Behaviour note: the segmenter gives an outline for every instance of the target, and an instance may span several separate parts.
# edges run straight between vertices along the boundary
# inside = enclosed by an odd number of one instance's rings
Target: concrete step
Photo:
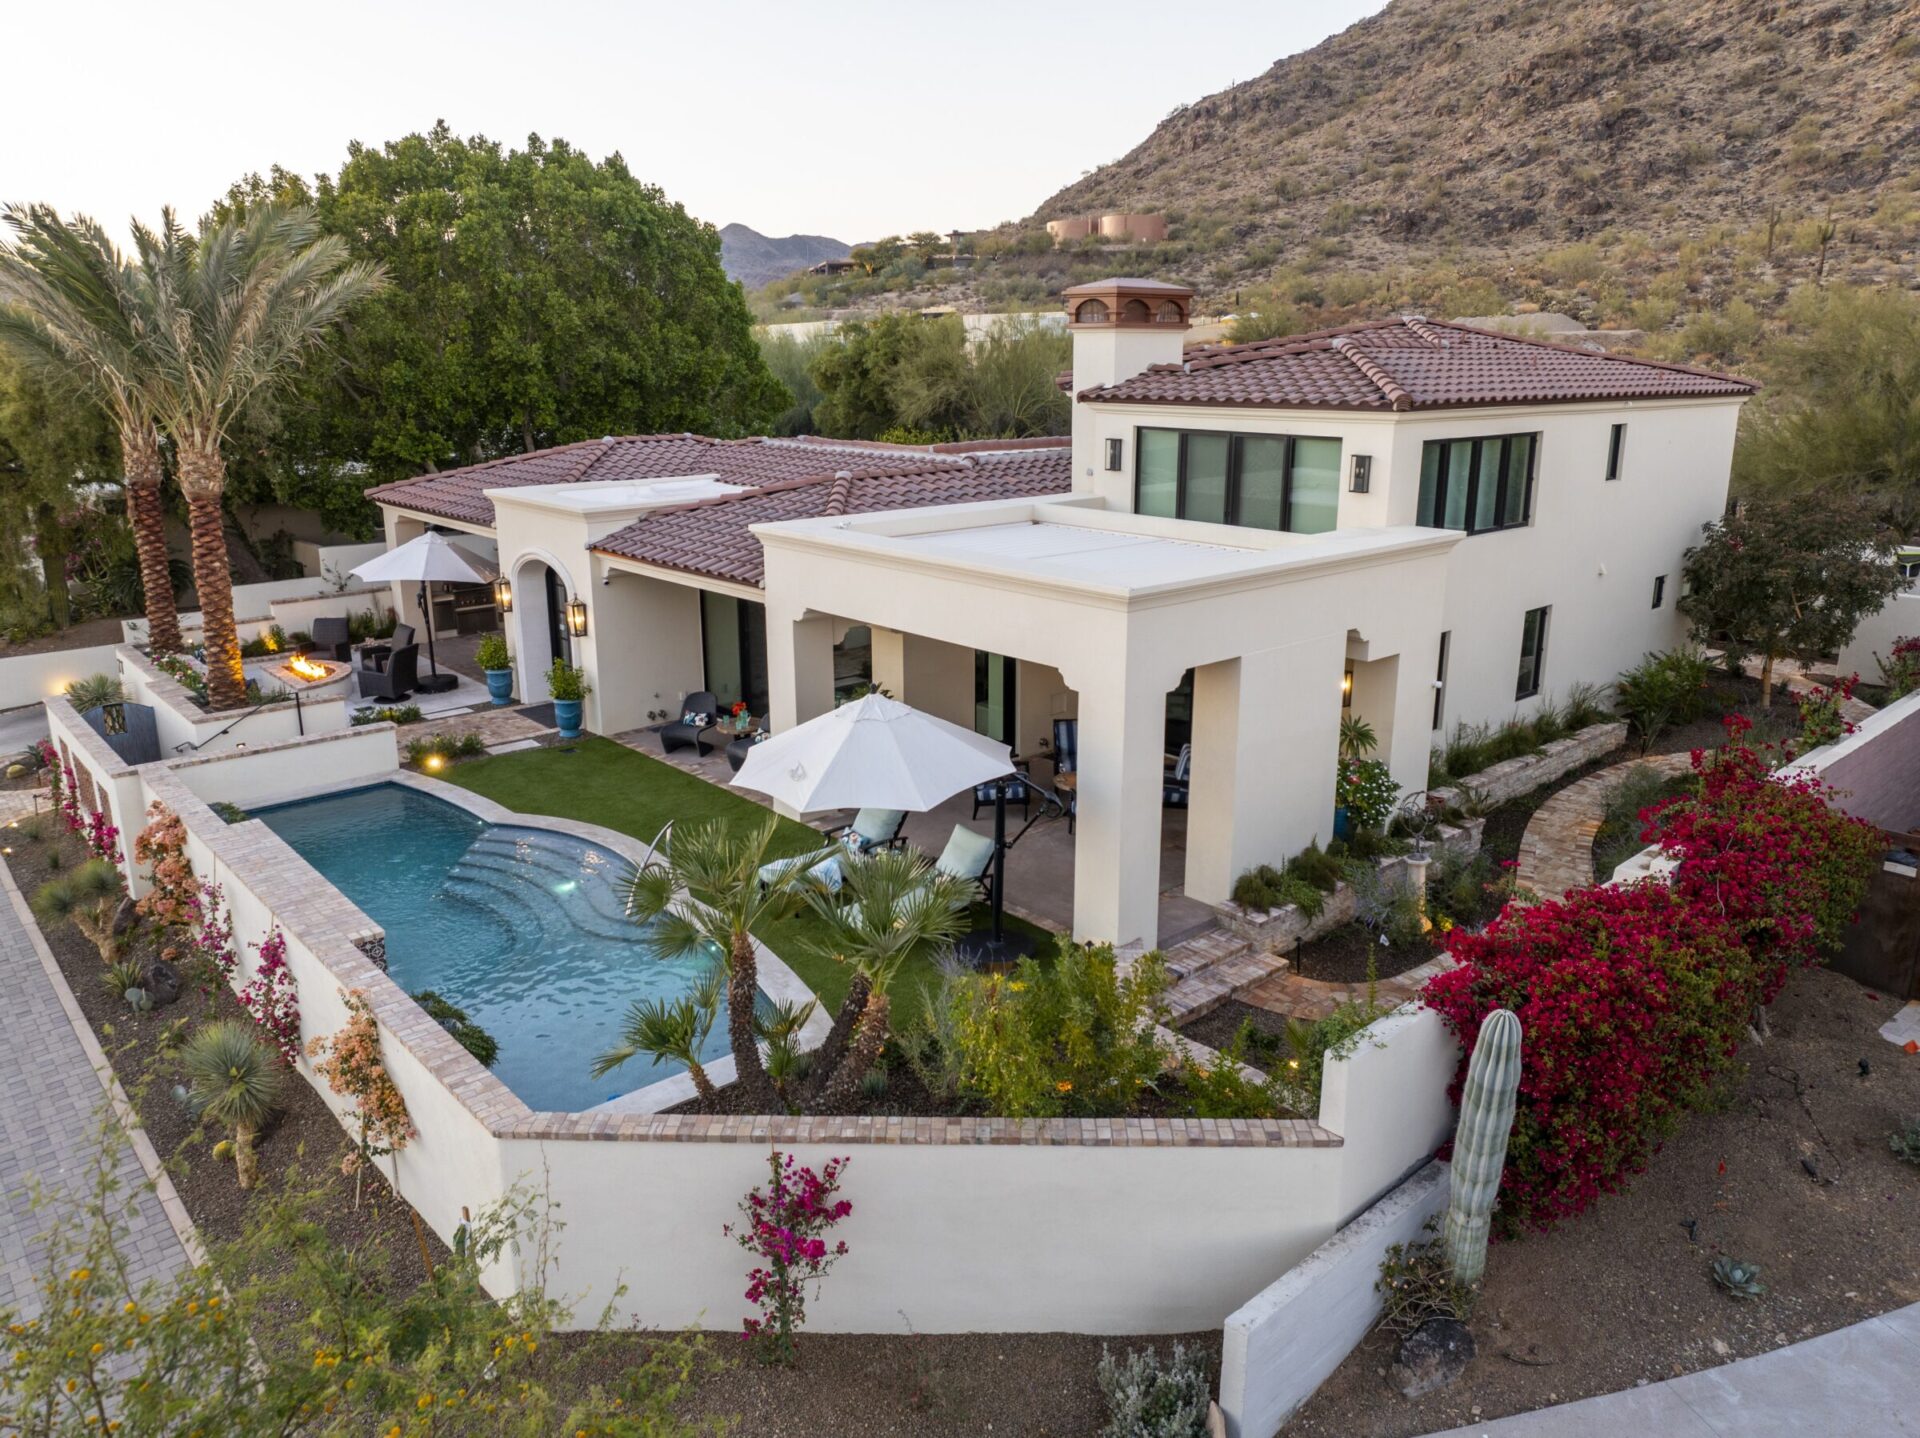
[[[1176,980],[1186,978],[1218,962],[1235,956],[1251,947],[1247,941],[1223,929],[1214,927],[1192,936],[1166,949],[1163,954],[1168,970]]]
[[[1239,941],[1239,951],[1196,969],[1175,983],[1164,997],[1173,1023],[1200,1017],[1285,968],[1287,961],[1276,955],[1256,951],[1243,941]]]

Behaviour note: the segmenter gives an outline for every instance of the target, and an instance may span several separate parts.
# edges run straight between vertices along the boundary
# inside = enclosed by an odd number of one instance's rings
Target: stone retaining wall
[[[1563,739],[1546,744],[1538,753],[1503,761],[1466,778],[1459,785],[1431,789],[1430,798],[1445,806],[1458,805],[1464,790],[1471,789],[1487,807],[1498,806],[1552,782],[1591,761],[1619,749],[1625,742],[1629,728],[1623,720],[1589,726]]]

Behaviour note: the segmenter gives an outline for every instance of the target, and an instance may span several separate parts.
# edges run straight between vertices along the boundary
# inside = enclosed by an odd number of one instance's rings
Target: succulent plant
[[[145,988],[136,986],[125,989],[123,996],[130,1008],[137,1012],[145,1012],[153,1009],[153,1003]]]
[[[1767,1287],[1761,1280],[1759,1266],[1722,1254],[1711,1262],[1710,1271],[1714,1282],[1731,1296],[1744,1299],[1757,1298],[1766,1295]]]
[[[1454,1142],[1450,1200],[1443,1237],[1445,1253],[1456,1283],[1469,1286],[1479,1282],[1484,1273],[1491,1218],[1512,1128],[1521,1064],[1521,1026],[1514,1012],[1497,1008],[1483,1021],[1469,1062]]]
[[[1889,1135],[1889,1148],[1900,1161],[1920,1167],[1920,1119],[1909,1120],[1904,1128]]]

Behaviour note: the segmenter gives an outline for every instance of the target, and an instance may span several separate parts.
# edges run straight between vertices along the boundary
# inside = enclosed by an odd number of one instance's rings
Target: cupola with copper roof
[[[1190,324],[1194,290],[1185,286],[1142,278],[1111,278],[1070,287],[1063,291],[1069,329],[1073,337],[1073,380],[1075,393],[1090,387],[1115,384],[1139,374],[1155,364],[1179,363]]]

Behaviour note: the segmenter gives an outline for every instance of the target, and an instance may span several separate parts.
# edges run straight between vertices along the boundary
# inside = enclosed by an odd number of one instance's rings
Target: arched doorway
[[[570,596],[564,572],[541,558],[530,556],[521,559],[512,576],[514,603],[514,652],[520,669],[519,690],[530,704],[549,699],[548,672],[556,657],[577,664],[565,617]]]

